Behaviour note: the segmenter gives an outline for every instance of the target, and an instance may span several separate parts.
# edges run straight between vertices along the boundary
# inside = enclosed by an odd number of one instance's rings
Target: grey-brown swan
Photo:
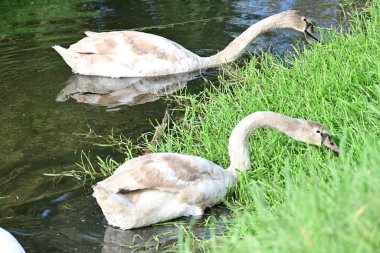
[[[252,113],[242,119],[233,130],[229,140],[228,148],[230,159],[230,166],[226,170],[212,162],[200,157],[188,155],[171,153],[156,153],[144,155],[130,160],[121,165],[111,176],[93,186],[93,194],[101,208],[109,224],[124,229],[141,227],[183,216],[197,216],[202,215],[205,208],[212,206],[222,201],[226,194],[228,187],[235,185],[237,169],[244,171],[251,168],[248,146],[248,139],[251,132],[256,129],[266,127],[275,129],[286,134],[296,140],[319,146],[324,146],[339,154],[339,149],[334,143],[331,137],[322,124],[313,121],[291,118],[281,114],[267,111]]]
[[[201,57],[188,50],[182,46],[172,41],[157,35],[134,31],[125,31],[103,32],[99,33],[93,32],[84,32],[87,36],[71,46],[67,49],[57,45],[53,47],[63,58],[67,64],[71,67],[73,72],[84,75],[92,75],[108,77],[126,77],[159,76],[189,72],[197,70],[210,68],[234,61],[242,54],[247,46],[260,34],[273,29],[279,29],[290,28],[304,33],[312,38],[317,39],[313,32],[313,27],[311,22],[298,11],[293,10],[289,10],[268,17],[254,24],[231,42],[225,49],[214,55],[209,57]]]

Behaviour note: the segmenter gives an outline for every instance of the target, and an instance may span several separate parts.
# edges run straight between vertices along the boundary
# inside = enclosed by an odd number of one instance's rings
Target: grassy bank
[[[341,148],[341,155],[337,157],[327,150],[297,142],[273,130],[260,129],[251,136],[250,143],[252,170],[240,174],[238,186],[232,190],[225,202],[226,206],[232,210],[234,218],[226,220],[226,229],[223,235],[215,236],[208,240],[203,240],[184,232],[177,245],[179,252],[205,251],[210,252],[375,252],[380,249],[380,53],[380,0],[374,0],[371,5],[352,18],[349,32],[329,31],[323,33],[322,44],[313,44],[312,49],[304,49],[284,62],[280,62],[264,52],[260,57],[260,67],[257,59],[253,59],[233,74],[220,77],[220,85],[210,88],[197,95],[183,95],[178,98],[184,117],[158,139],[157,152],[175,152],[202,156],[226,168],[229,164],[227,142],[232,129],[244,116],[255,111],[268,110],[285,114],[293,117],[309,119],[323,123]],[[99,173],[106,177],[117,165],[111,160],[100,163],[101,172],[82,163],[83,171],[78,174],[67,174],[82,179],[88,177],[95,180]],[[121,151],[131,158],[129,148]],[[125,144],[123,139],[112,142]]]
[[[227,141],[232,128],[241,119],[249,113],[260,110],[269,110],[295,117],[310,119],[321,122],[334,135],[342,150],[342,154],[337,158],[327,150],[297,142],[272,130],[260,130],[254,133],[250,141],[252,170],[240,176],[238,186],[228,197],[225,204],[234,211],[235,218],[228,222],[226,234],[205,241],[189,236],[181,239],[178,245],[181,252],[199,251],[220,252],[374,252],[380,249],[380,129],[380,29],[380,1],[376,0],[352,19],[349,32],[344,34],[334,31],[324,33],[321,44],[315,44],[311,50],[303,50],[287,63],[277,61],[264,53],[260,59],[261,67],[257,69],[257,60],[253,59],[231,78],[221,78],[221,85],[217,88],[211,88],[199,95],[186,95],[181,97],[185,116],[171,131],[166,133],[158,144],[158,150],[199,155],[225,167],[229,164]]]

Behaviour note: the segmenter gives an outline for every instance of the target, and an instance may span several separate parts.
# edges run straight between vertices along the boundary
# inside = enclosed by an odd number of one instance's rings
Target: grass
[[[158,150],[199,155],[226,167],[230,162],[226,148],[229,135],[234,125],[248,113],[261,110],[271,110],[295,117],[310,119],[321,122],[334,135],[343,152],[338,158],[326,150],[294,141],[283,135],[272,130],[260,130],[253,134],[250,143],[252,170],[240,175],[238,185],[228,197],[226,204],[235,214],[235,218],[229,222],[224,236],[217,236],[209,240],[200,240],[185,232],[177,245],[180,252],[206,251],[211,252],[375,252],[380,250],[380,201],[378,197],[380,192],[380,103],[380,30],[380,1],[377,0],[352,18],[349,32],[343,35],[340,31],[323,32],[322,44],[314,44],[312,50],[305,49],[281,63],[265,53],[260,56],[260,67],[257,69],[257,58],[251,61],[232,76],[228,75],[222,76],[218,87],[211,88],[198,95],[182,95],[184,118],[172,130],[166,133],[158,144]]]
[[[239,175],[238,184],[228,196],[224,204],[233,211],[235,218],[226,220],[226,232],[220,236],[214,236],[209,240],[202,240],[183,228],[177,247],[180,252],[206,251],[214,252],[375,252],[380,250],[380,140],[380,43],[380,0],[376,0],[352,17],[349,30],[344,34],[337,30],[322,32],[322,44],[313,44],[312,49],[297,49],[298,53],[282,61],[264,53],[258,59],[254,58],[244,66],[232,74],[221,75],[219,87],[212,87],[197,95],[184,95],[177,97],[184,114],[182,120],[173,123],[173,127],[161,135],[155,152],[174,152],[199,155],[225,167],[229,165],[227,146],[228,138],[233,127],[247,114],[261,110],[269,110],[300,118],[315,120],[324,124],[341,148],[341,155],[337,157],[327,150],[297,142],[273,130],[259,130],[252,135],[250,143],[252,170]]]

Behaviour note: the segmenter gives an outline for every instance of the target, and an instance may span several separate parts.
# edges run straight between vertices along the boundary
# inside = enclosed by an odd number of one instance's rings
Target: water
[[[7,196],[0,203],[0,225],[13,233],[28,252],[101,252],[111,252],[121,247],[123,252],[132,251],[138,245],[147,250],[162,247],[176,239],[177,230],[175,226],[157,226],[129,231],[122,231],[106,226],[106,222],[89,189],[82,187],[70,179],[57,180],[42,174],[77,169],[75,163],[80,160],[80,151],[85,150],[103,157],[114,154],[109,150],[91,145],[81,136],[74,133],[85,133],[89,127],[99,134],[109,134],[112,128],[115,134],[121,133],[135,140],[142,132],[153,131],[150,121],[161,120],[167,103],[150,91],[151,82],[145,85],[138,81],[131,86],[122,81],[115,81],[106,85],[104,81],[96,85],[100,78],[85,78],[73,75],[61,58],[50,46],[57,44],[67,46],[83,37],[83,30],[99,31],[141,28],[145,31],[163,36],[179,43],[201,56],[206,56],[219,51],[251,24],[263,18],[287,9],[298,9],[306,12],[318,26],[327,27],[335,25],[341,14],[338,1],[312,1],[308,0],[288,1],[129,1],[120,0],[98,1],[76,0],[25,1],[2,0],[0,4],[0,98],[1,113],[0,118],[0,196]],[[261,48],[282,55],[291,48],[292,44],[305,40],[302,34],[294,32],[269,32],[262,36],[249,49],[250,53]],[[185,76],[181,82],[167,86],[170,94],[187,85],[189,92],[197,92],[204,87],[204,79]],[[215,71],[207,71],[204,76],[215,80]],[[154,240],[153,234],[159,237],[161,244]],[[166,80],[153,84],[160,87]],[[220,209],[212,208],[220,217]],[[132,243],[132,238],[139,238]],[[190,219],[182,219],[185,223]]]

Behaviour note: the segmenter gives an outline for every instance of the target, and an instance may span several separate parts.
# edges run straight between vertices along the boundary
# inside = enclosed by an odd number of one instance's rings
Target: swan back
[[[88,75],[92,75],[116,77],[158,76],[188,72],[195,70],[194,66],[199,66],[201,59],[200,57],[176,43],[160,36],[136,31],[119,31],[117,32],[106,32],[100,33],[90,32],[86,32],[87,37],[70,46],[68,49],[54,47],[61,55],[74,71],[72,72]]]

